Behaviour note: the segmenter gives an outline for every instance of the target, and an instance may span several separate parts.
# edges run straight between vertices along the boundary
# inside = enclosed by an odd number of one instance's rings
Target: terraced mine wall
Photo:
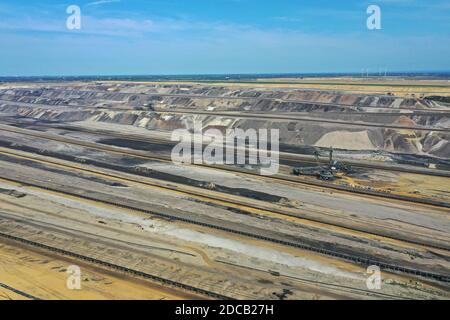
[[[444,130],[450,128],[449,112],[433,113],[439,102],[417,97],[404,98],[384,95],[373,95],[311,90],[252,88],[181,84],[177,85],[161,84],[108,84],[79,83],[59,85],[53,84],[27,88],[0,89],[0,112],[5,115],[31,118],[42,121],[73,122],[88,121],[93,125],[98,122],[143,128],[148,130],[169,133],[176,129],[192,129],[194,121],[202,121],[204,131],[211,128],[218,129],[225,133],[227,129],[236,128],[246,129],[275,128],[280,130],[280,143],[294,147],[311,146],[372,152],[377,151],[426,156],[446,159],[450,158],[450,133]],[[267,114],[301,112],[317,119],[324,119],[348,121],[351,125],[316,122],[227,117],[223,116],[170,113],[171,110],[202,111],[216,112],[223,111],[243,112],[247,115],[256,112]],[[404,126],[406,129],[379,127],[365,127],[363,123]],[[409,129],[422,126],[439,129],[442,131],[428,131]],[[412,112],[407,114],[399,113],[400,110]],[[420,110],[417,114],[410,110]],[[376,108],[385,108],[381,112]]]
[[[180,114],[165,114],[143,111],[111,111],[89,110],[53,110],[45,108],[35,108],[6,105],[0,106],[0,112],[12,116],[30,118],[43,121],[70,123],[84,121],[88,121],[93,124],[99,122],[144,128],[151,131],[170,132],[177,129],[193,129],[193,121],[202,122],[204,131],[211,129],[218,129],[225,134],[227,129],[238,128],[244,129],[275,128],[280,130],[280,143],[294,147],[313,146],[327,148],[332,145],[335,149],[365,151],[369,152],[378,151],[427,156],[445,159],[450,158],[450,133],[407,129],[394,129],[373,127],[367,128],[363,126],[348,126],[336,124],[281,120],[272,120],[240,119],[215,116]],[[402,121],[414,122],[420,116],[401,116]]]
[[[123,86],[119,87],[111,86],[53,87],[32,89],[26,88],[4,89],[0,91],[0,100],[58,106],[66,105],[77,106],[113,106],[142,107],[155,105],[160,108],[168,108],[175,105],[182,108],[194,108],[198,110],[212,108],[220,110],[261,111],[339,111],[344,112],[358,110],[365,107],[395,109],[432,109],[438,105],[438,101],[419,98],[405,98],[392,96],[362,95],[338,92],[306,90],[288,90],[250,89],[244,88],[179,85],[147,85],[131,87]]]

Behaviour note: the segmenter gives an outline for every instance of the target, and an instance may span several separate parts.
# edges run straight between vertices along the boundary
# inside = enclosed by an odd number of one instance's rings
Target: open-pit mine
[[[408,78],[304,78],[300,79],[185,81],[39,80],[0,82],[0,299],[396,299],[450,299],[450,81]],[[270,152],[279,159],[278,172],[262,176],[259,164],[173,162],[172,151],[177,144],[172,135],[177,129],[192,133],[199,122],[201,147],[217,140],[210,132],[225,136],[231,130],[277,129],[279,133],[279,148]],[[250,154],[250,146],[243,145],[245,154]]]

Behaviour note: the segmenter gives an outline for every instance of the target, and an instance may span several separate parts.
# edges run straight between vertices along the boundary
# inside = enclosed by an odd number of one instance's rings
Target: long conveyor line
[[[122,266],[83,255],[43,244],[26,239],[3,233],[0,232],[0,237],[1,237],[31,246],[50,251],[58,254],[75,258],[92,263],[132,275],[151,280],[170,286],[193,292],[198,294],[216,299],[225,300],[233,300],[232,298],[213,292],[178,282],[168,279],[146,273],[141,271],[135,270]]]
[[[67,195],[92,201],[115,206],[120,208],[137,211],[171,220],[179,221],[187,223],[201,226],[256,239],[270,242],[313,252],[337,258],[357,264],[367,266],[376,265],[382,269],[404,274],[413,275],[446,283],[450,283],[450,275],[446,275],[428,272],[391,264],[367,258],[360,257],[338,252],[332,250],[315,247],[309,245],[282,240],[255,233],[233,229],[219,225],[208,223],[171,214],[138,208],[125,204],[96,198],[85,194],[81,195],[77,193],[59,190],[58,189],[40,185],[35,183],[27,182],[15,179],[2,177],[3,180],[24,185]]]
[[[0,150],[0,155],[3,154],[14,157],[24,158],[30,161],[44,162],[44,163],[91,174],[103,176],[114,179],[117,179],[123,182],[129,182],[142,184],[147,186],[154,187],[174,192],[181,193],[215,202],[218,201],[224,205],[235,208],[240,210],[244,209],[255,209],[264,212],[269,212],[277,215],[304,220],[330,226],[337,227],[352,231],[361,232],[370,235],[377,236],[412,244],[423,246],[430,248],[449,251],[448,246],[441,246],[434,243],[426,243],[406,238],[391,234],[386,234],[374,231],[370,231],[364,228],[356,227],[350,227],[344,224],[333,223],[317,218],[303,216],[299,214],[276,208],[270,208],[266,206],[259,206],[249,203],[229,198],[225,199],[214,195],[196,192],[188,190],[183,190],[171,184],[166,185],[159,183],[155,183],[147,181],[141,181],[115,174],[102,172],[89,168],[82,168],[78,166],[64,164],[48,160],[38,159],[23,155],[20,155]],[[135,175],[135,170],[125,170],[125,168],[115,166],[110,164],[91,161],[86,161],[82,164],[94,165],[96,167],[108,169]],[[146,178],[145,173],[140,172],[138,176],[142,175]],[[66,155],[63,160],[68,160]],[[53,153],[53,157],[58,158]]]

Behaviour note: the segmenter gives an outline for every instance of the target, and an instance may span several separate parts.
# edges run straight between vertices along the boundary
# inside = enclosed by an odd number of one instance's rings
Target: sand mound
[[[415,121],[409,118],[404,116],[400,116],[399,119],[397,119],[396,123],[399,124],[407,126],[415,126],[418,124]]]
[[[362,150],[375,150],[376,148],[370,140],[367,131],[354,132],[344,131],[333,131],[335,132],[330,132],[324,135],[320,140],[315,143],[315,146],[320,147],[328,147],[332,146],[339,149]]]

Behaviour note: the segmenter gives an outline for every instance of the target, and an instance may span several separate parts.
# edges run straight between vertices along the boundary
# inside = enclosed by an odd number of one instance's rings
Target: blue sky
[[[261,73],[360,72],[363,68],[375,73],[380,70],[397,71],[450,71],[450,0],[380,0],[376,1],[354,0],[327,1],[321,0],[80,0],[60,1],[56,0],[1,0],[0,5],[0,76],[47,75],[91,75]],[[382,16],[382,30],[371,30],[366,27],[367,7],[372,4],[380,5]],[[67,15],[66,8],[70,5],[78,5],[81,9],[81,30],[67,30],[66,25]]]

